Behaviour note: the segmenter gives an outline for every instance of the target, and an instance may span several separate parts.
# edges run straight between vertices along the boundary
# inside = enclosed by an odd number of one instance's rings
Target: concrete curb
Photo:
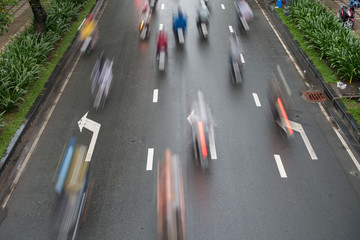
[[[43,92],[38,96],[33,105],[29,111],[26,115],[24,121],[14,135],[0,161],[0,174],[4,171],[4,167],[15,154],[15,158],[21,153],[16,153],[16,148],[21,145],[23,136],[30,127],[35,119],[40,110],[42,105],[46,102],[51,92],[55,87],[59,81],[59,76],[63,73],[67,66],[67,64],[75,54],[77,45],[73,43],[77,42],[76,41],[78,33],[77,33],[72,41],[70,45],[59,61],[54,70],[50,76],[43,89]],[[96,4],[92,7],[89,13],[93,11],[93,9],[99,9],[101,6],[104,2],[103,0],[97,0]]]
[[[290,50],[294,56],[301,69],[306,73],[305,78],[312,81],[316,81],[320,83],[325,93],[330,100],[334,107],[340,115],[349,130],[354,138],[360,143],[360,129],[358,124],[351,114],[349,114],[346,108],[339,98],[339,97],[329,84],[325,83],[325,82],[321,75],[317,70],[312,62],[308,57],[301,49],[297,41],[293,39],[293,37],[287,27],[284,25],[272,6],[265,0],[261,3],[265,9],[269,13],[270,17],[286,43]]]

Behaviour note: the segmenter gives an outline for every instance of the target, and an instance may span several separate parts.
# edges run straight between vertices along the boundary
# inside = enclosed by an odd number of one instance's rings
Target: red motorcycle
[[[338,16],[343,23],[343,26],[347,29],[352,29],[354,25],[355,19],[355,9],[354,5],[349,5],[349,7],[345,6],[347,5],[342,5],[341,9],[339,11]]]

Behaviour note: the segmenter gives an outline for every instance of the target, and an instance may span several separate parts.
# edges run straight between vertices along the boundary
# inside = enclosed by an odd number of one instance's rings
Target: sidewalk
[[[31,23],[32,11],[30,7],[29,2],[26,0],[19,0],[19,4],[18,5],[11,8],[10,9],[12,12],[14,16],[14,20],[12,22],[8,27],[8,32],[4,32],[0,37],[0,49],[3,50],[5,49],[5,45],[9,42],[11,36],[12,36],[17,33],[22,31],[25,27],[25,25],[30,25]]]

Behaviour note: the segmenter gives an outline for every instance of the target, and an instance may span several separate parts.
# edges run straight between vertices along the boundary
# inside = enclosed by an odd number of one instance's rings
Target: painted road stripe
[[[232,34],[234,31],[232,26],[230,25],[229,24],[229,29]]]
[[[154,89],[153,96],[153,102],[158,102],[158,89]]]
[[[241,55],[240,53],[241,63],[245,63],[245,60],[242,53]]]
[[[257,107],[261,107],[261,104],[257,94],[256,93],[252,93],[253,97]]]
[[[224,4],[221,4],[221,8],[225,10],[225,8]]]
[[[160,24],[159,26],[159,30],[163,30],[163,24]]]
[[[283,165],[281,160],[280,155],[276,154],[274,154],[274,157],[278,168],[280,173],[281,178],[287,178],[287,176]]]
[[[154,148],[150,148],[148,149],[147,160],[147,164],[146,169],[147,171],[151,171],[153,166],[153,162]]]
[[[331,120],[321,103],[318,103],[319,106],[321,110],[332,127],[338,138],[339,138],[355,165],[359,172],[360,170],[360,165],[356,158],[345,141],[344,139],[339,132],[339,129],[337,129],[331,124]]]
[[[165,5],[163,4],[161,4],[161,9],[164,9]]]
[[[289,120],[290,124],[292,129],[299,132],[302,138],[309,153],[313,161],[318,159],[306,134],[301,124],[294,122]]]
[[[214,132],[213,127],[210,127],[209,136],[209,145],[210,149],[211,159],[217,159],[216,147],[215,145]]]
[[[294,58],[291,54],[290,52],[283,41],[280,37],[278,33],[275,29],[273,25],[271,23],[269,19],[261,6],[258,2],[259,1],[255,0],[256,3],[267,20],[270,26],[280,42],[290,59],[297,70],[302,79],[305,79],[304,74],[300,69],[296,62]]]

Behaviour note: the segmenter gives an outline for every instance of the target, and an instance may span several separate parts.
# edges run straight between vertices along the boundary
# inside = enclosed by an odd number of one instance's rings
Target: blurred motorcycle
[[[157,48],[156,57],[159,62],[159,71],[164,71],[165,69],[166,58],[167,50],[167,32],[163,29],[162,29],[158,31],[157,36]]]
[[[340,11],[339,9],[338,15],[339,19],[343,22],[343,26],[347,29],[353,29],[353,28],[355,21],[355,8],[359,8],[360,6],[359,1],[357,1],[351,0],[349,3],[349,7],[345,6],[347,5],[342,5]]]
[[[210,109],[205,100],[203,93],[198,89],[196,97],[192,103],[190,109],[190,114],[188,120],[191,126],[192,132],[193,145],[194,153],[194,157],[199,161],[200,165],[203,169],[207,169],[209,166],[210,134],[213,134],[214,122],[211,113]]]
[[[234,1],[235,9],[236,9],[238,21],[241,29],[246,32],[250,30],[248,23],[253,17],[253,13],[248,3],[244,0],[241,0],[237,2]]]
[[[276,124],[282,128],[289,136],[293,135],[293,131],[287,114],[287,110],[292,103],[291,95],[292,95],[291,91],[281,70],[278,64],[276,71],[273,76],[268,82],[268,99],[271,112],[274,120]]]
[[[83,216],[86,203],[89,199],[89,195],[91,186],[91,172],[89,168],[89,162],[85,162],[86,153],[88,148],[84,145],[78,144],[73,136],[70,140],[67,146],[65,154],[63,156],[55,187],[55,197],[53,213],[55,228],[57,235],[56,239],[60,240],[71,239],[75,239],[76,234],[80,223],[80,220]]]
[[[234,33],[229,37],[228,42],[228,52],[232,77],[232,82],[236,83],[241,83],[243,80],[243,65],[244,61],[243,54],[243,49],[241,41],[234,31]]]
[[[142,15],[139,28],[140,33],[140,37],[143,41],[144,40],[149,36],[151,20],[151,15],[150,10],[148,10],[143,14]]]
[[[179,8],[177,13],[175,15],[174,13],[173,22],[173,29],[176,38],[180,44],[184,44],[184,36],[186,31],[187,23],[187,18],[184,14],[180,8]]]
[[[183,184],[182,169],[180,160],[177,155],[173,154],[168,148],[164,154],[164,161],[158,161],[157,170],[157,225],[158,239],[165,240],[165,239],[178,240],[186,240],[185,208]]]
[[[202,0],[200,1],[200,5],[197,10],[197,25],[200,35],[205,39],[207,39],[208,35],[208,31],[209,21],[210,14],[208,9],[204,1]]]
[[[91,74],[90,78],[92,82],[91,90],[94,99],[93,103],[93,107],[97,110],[100,108],[104,107],[107,98],[109,93],[110,88],[112,83],[113,75],[112,71],[113,61],[108,58],[104,58],[103,54],[102,52],[100,56],[97,60]]]
[[[94,47],[98,39],[98,32],[97,23],[94,18],[94,14],[92,13],[91,13],[80,28],[80,41],[82,41],[82,44],[80,50],[81,54],[85,54],[85,53],[89,54]]]

